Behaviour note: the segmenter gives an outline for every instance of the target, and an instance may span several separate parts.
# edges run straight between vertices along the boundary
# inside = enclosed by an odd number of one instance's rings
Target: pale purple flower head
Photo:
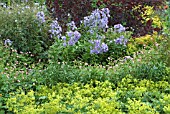
[[[74,21],[69,22],[71,23],[67,23],[67,27],[71,28],[69,29],[73,31],[77,29],[77,28]]]
[[[98,9],[95,10],[91,13],[92,14],[83,18],[85,19],[80,22],[83,23],[85,27],[89,27],[91,29],[89,30],[92,34],[91,30],[96,28],[99,29],[103,29],[103,31],[107,31],[106,30],[108,27],[108,18],[110,17],[109,12],[110,12],[108,8],[104,8],[100,10]]]
[[[57,19],[53,21],[50,26],[51,29],[48,31],[51,33],[51,37],[55,37],[58,36],[56,37],[61,38],[62,34],[61,36],[62,29],[57,20],[59,19],[55,18]]]
[[[12,41],[10,39],[6,39],[4,42],[4,45],[12,45]]]
[[[108,47],[107,44],[103,43],[101,43],[101,40],[95,40],[91,41],[93,40],[88,41],[92,44],[93,44],[93,48],[92,46],[90,52],[92,54],[100,54],[108,51]]]
[[[108,51],[108,47],[107,44],[103,43],[101,45],[103,52],[107,52]]]
[[[115,25],[114,26],[114,31],[120,33],[125,31],[126,30],[125,27],[124,28],[121,24],[117,24]]]
[[[36,16],[37,16],[37,19],[41,22],[39,23],[44,23],[45,21],[45,15],[43,11],[39,11],[41,12],[38,12]]]
[[[115,44],[118,44],[126,46],[126,45],[128,41],[128,39],[126,39],[123,35],[121,36],[113,41],[115,41]]]
[[[71,46],[75,44],[77,41],[78,43],[79,38],[80,40],[81,35],[78,31],[72,32],[74,31],[70,31],[68,32],[67,33],[68,37],[70,38],[68,42],[68,45],[72,45]]]

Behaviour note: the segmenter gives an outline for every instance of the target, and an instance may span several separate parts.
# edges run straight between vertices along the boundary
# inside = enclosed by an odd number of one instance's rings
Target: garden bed
[[[0,98],[0,114],[33,114],[37,113],[40,114],[45,113],[49,114],[64,113],[84,113],[95,114],[112,113],[121,114],[127,113],[132,114],[136,113],[143,114],[170,114],[170,51],[170,10],[166,1],[159,9],[156,4],[148,4],[139,2],[131,2],[127,3],[135,6],[133,7],[128,5],[129,10],[133,10],[133,14],[127,15],[131,17],[125,18],[128,12],[122,12],[121,20],[118,24],[119,18],[112,16],[119,14],[117,10],[121,7],[126,9],[123,4],[117,2],[110,6],[108,5],[111,1],[98,2],[90,4],[92,8],[81,17],[79,13],[73,15],[75,7],[69,9],[68,6],[75,3],[65,4],[58,9],[51,10],[50,2],[45,5],[43,1],[36,5],[32,2],[20,3],[15,4],[8,1],[7,5],[0,8]],[[114,4],[120,4],[116,8],[115,13],[108,8],[115,8]],[[62,11],[68,13],[66,18],[63,17]],[[77,15],[80,16],[79,21],[75,20]],[[133,21],[139,24],[131,24]],[[132,20],[132,17],[138,20]],[[56,14],[57,10],[60,14]],[[139,14],[133,15],[138,12]]]

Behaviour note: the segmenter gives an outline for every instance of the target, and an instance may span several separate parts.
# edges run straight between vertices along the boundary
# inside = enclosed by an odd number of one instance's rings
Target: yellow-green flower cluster
[[[37,113],[38,114],[44,113],[49,114],[63,113],[78,114],[84,113],[91,114],[123,114],[128,112],[130,114],[138,113],[141,114],[159,114],[159,112],[168,113],[170,112],[170,96],[168,92],[170,88],[170,84],[165,81],[154,82],[149,80],[141,80],[132,78],[132,76],[128,76],[124,78],[123,77],[122,81],[118,82],[116,86],[112,83],[108,81],[103,82],[95,81],[91,81],[91,83],[83,85],[84,84],[78,83],[69,84],[65,83],[59,83],[51,88],[45,86],[41,86],[39,90],[37,91],[30,90],[27,94],[21,89],[16,93],[11,93],[10,97],[7,101],[8,110],[12,111],[17,114],[33,114]]]
[[[154,27],[158,27],[161,28],[162,24],[161,20],[158,14],[156,14],[153,8],[153,6],[146,6],[144,7],[145,11],[146,12],[141,13],[142,18],[146,21],[142,21],[142,23],[144,23],[148,21],[148,20],[152,20],[153,22],[152,23]],[[140,5],[135,7],[134,6],[133,10],[138,10],[140,7]]]
[[[158,33],[157,32],[153,32],[153,34],[151,35],[147,34],[147,35],[135,38],[136,39],[132,38],[130,39],[127,48],[128,46],[128,51],[130,52],[134,52],[138,50],[139,50],[139,48],[151,47],[155,47],[156,45],[156,48],[163,39],[164,39],[162,35],[158,35]]]

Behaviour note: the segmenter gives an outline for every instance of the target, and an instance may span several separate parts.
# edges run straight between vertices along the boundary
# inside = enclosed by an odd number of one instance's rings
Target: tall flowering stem
[[[94,10],[91,14],[91,15],[84,17],[84,20],[81,21],[82,25],[83,23],[85,27],[89,27],[92,34],[93,29],[97,28],[98,29],[102,29],[103,31],[107,31],[106,30],[108,27],[108,21],[109,23],[108,19],[110,16],[109,12],[111,11],[107,8],[104,8],[100,10],[98,9]]]
[[[51,34],[51,38],[56,37],[61,38],[62,29],[58,22],[58,21],[57,17],[56,20],[53,21],[50,26],[51,29],[49,31]]]
[[[101,40],[94,40],[92,41],[93,40],[89,41],[92,45],[93,43],[93,47],[91,47],[90,53],[93,54],[100,54],[108,51],[108,47],[107,44],[103,43],[101,43]]]

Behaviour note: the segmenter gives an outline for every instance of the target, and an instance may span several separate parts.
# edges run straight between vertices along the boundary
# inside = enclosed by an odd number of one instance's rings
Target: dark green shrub
[[[126,56],[124,60],[119,60],[123,62],[118,62],[118,64],[113,67],[113,69],[115,72],[115,76],[120,78],[126,76],[128,73],[136,78],[141,79],[147,79],[155,81],[168,80],[169,83],[170,81],[168,77],[169,77],[169,72],[167,67],[166,66],[164,59],[162,57],[161,53],[156,50],[152,49],[153,50],[144,50],[139,53],[136,56],[138,57],[130,58],[132,57],[126,58]]]
[[[0,39],[5,43],[9,41],[13,42],[12,43],[12,47],[17,50],[18,53],[29,53],[30,56],[34,56],[34,58],[47,58],[46,51],[53,41],[53,39],[49,38],[48,32],[49,28],[48,21],[46,20],[45,22],[45,16],[41,15],[43,16],[40,18],[38,18],[38,13],[43,13],[42,9],[39,9],[35,7],[20,5],[21,6],[15,5],[8,8],[0,8],[0,16],[1,14],[0,21]]]

